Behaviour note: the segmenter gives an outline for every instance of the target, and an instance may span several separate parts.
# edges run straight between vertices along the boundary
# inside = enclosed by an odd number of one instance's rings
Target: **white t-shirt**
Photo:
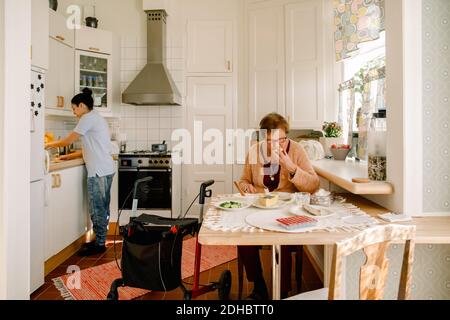
[[[80,134],[83,146],[83,156],[88,173],[88,177],[93,177],[97,176],[102,177],[114,174],[115,170],[114,162],[112,158],[112,149],[110,140],[109,127],[105,119],[94,110],[82,116],[74,132]]]

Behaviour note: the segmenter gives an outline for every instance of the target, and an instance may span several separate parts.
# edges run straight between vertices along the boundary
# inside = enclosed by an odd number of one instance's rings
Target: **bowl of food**
[[[222,201],[216,204],[216,208],[227,211],[236,211],[245,209],[251,206],[251,204],[240,200],[234,199],[230,199],[228,200]]]
[[[332,145],[331,149],[330,149],[334,159],[338,161],[345,161],[349,154],[351,149],[351,146],[347,145]]]

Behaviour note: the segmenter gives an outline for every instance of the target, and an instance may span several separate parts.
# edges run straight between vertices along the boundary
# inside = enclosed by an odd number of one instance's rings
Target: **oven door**
[[[149,177],[153,177],[153,180],[149,182],[139,184],[137,191],[136,197],[138,200],[138,209],[145,210],[170,210],[172,206],[172,189],[171,191],[172,175],[171,170],[163,169],[121,169],[119,172],[119,207],[125,210],[132,210],[133,194],[134,185],[137,180]]]

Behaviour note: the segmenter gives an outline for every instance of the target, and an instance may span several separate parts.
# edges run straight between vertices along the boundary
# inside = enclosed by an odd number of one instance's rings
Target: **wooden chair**
[[[414,248],[415,226],[389,225],[385,225],[372,228],[362,232],[353,238],[339,242],[334,245],[330,283],[330,288],[326,288],[297,295],[285,300],[337,300],[342,299],[341,294],[341,286],[344,280],[343,262],[346,257],[362,249],[367,257],[366,263],[362,266],[360,274],[360,286],[359,292],[361,300],[379,300],[383,299],[386,282],[388,274],[389,261],[386,257],[387,250],[392,242],[406,242],[403,260],[398,297],[399,300],[406,300],[410,299],[410,294]]]

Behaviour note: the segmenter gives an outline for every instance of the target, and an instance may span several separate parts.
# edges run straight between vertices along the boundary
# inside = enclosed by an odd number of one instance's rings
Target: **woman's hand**
[[[81,151],[78,151],[71,154],[59,156],[57,160],[62,161],[74,160],[75,159],[82,158],[83,155]]]
[[[291,175],[295,174],[296,171],[298,167],[291,159],[285,150],[281,149],[279,153],[279,160],[281,167],[287,170]]]
[[[256,188],[253,185],[249,184],[243,184],[242,187],[241,187],[244,192],[245,193],[252,194],[256,194],[257,192]]]

